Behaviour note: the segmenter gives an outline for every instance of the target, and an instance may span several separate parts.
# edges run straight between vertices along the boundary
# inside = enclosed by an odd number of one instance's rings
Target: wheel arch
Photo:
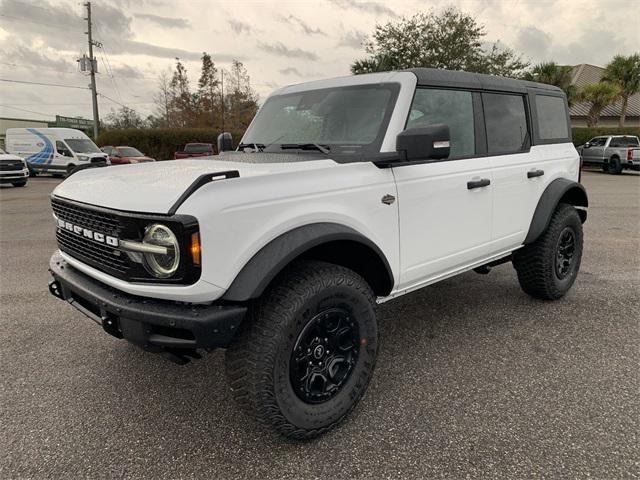
[[[523,243],[528,244],[533,242],[545,231],[548,226],[552,216],[559,203],[567,203],[577,208],[582,224],[586,221],[587,215],[588,199],[586,191],[582,184],[564,178],[560,178],[553,181],[547,186],[540,199],[537,205],[526,237]]]
[[[322,260],[352,269],[362,276],[369,284],[377,296],[386,296],[391,292],[394,282],[393,272],[386,257],[380,248],[372,241],[352,228],[334,223],[314,223],[291,230],[277,237],[259,250],[242,268],[222,298],[229,301],[245,301],[258,298],[282,270],[293,261],[304,259]]]

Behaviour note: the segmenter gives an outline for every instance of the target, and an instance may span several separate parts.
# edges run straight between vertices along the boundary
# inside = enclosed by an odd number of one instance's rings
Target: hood
[[[330,159],[301,161],[293,163],[249,163],[234,161],[199,159],[188,160],[149,162],[128,165],[124,168],[116,167],[91,168],[79,171],[57,186],[52,195],[93,205],[125,211],[166,214],[187,189],[192,184],[202,175],[234,170],[239,171],[239,178],[233,178],[221,181],[241,183],[243,178],[276,174],[300,170],[320,168],[334,163]]]
[[[0,154],[0,160],[13,161],[18,161],[23,162],[23,158],[16,155],[8,154]]]

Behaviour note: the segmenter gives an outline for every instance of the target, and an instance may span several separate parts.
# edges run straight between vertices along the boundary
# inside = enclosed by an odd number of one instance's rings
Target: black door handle
[[[485,178],[478,180],[467,181],[467,187],[469,190],[477,188],[485,187],[489,185],[490,185],[490,180]]]
[[[537,170],[532,170],[527,172],[527,178],[532,178],[539,177],[544,175],[544,170],[536,169]]]

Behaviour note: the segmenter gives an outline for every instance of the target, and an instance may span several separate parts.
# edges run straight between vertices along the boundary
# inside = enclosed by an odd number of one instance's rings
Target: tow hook
[[[54,280],[52,280],[48,285],[50,293],[54,296],[62,300],[64,300],[62,293],[61,287],[58,281]]]

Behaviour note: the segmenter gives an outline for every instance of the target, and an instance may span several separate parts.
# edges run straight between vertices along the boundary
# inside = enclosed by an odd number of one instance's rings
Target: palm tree
[[[571,82],[572,67],[568,66],[562,66],[558,65],[554,62],[546,62],[535,65],[530,72],[525,73],[523,79],[553,85],[562,89],[565,93],[570,107],[576,101],[577,93],[577,88]]]
[[[616,55],[607,66],[603,78],[603,80],[613,83],[619,87],[619,97],[622,101],[622,107],[619,122],[619,126],[623,128],[626,117],[629,97],[640,91],[640,53],[628,56]]]
[[[587,125],[590,127],[596,127],[598,122],[599,117],[603,109],[607,106],[616,101],[620,94],[620,90],[618,86],[609,82],[601,81],[601,82],[584,86],[578,95],[577,100],[583,102],[587,102],[591,104],[587,119]]]

